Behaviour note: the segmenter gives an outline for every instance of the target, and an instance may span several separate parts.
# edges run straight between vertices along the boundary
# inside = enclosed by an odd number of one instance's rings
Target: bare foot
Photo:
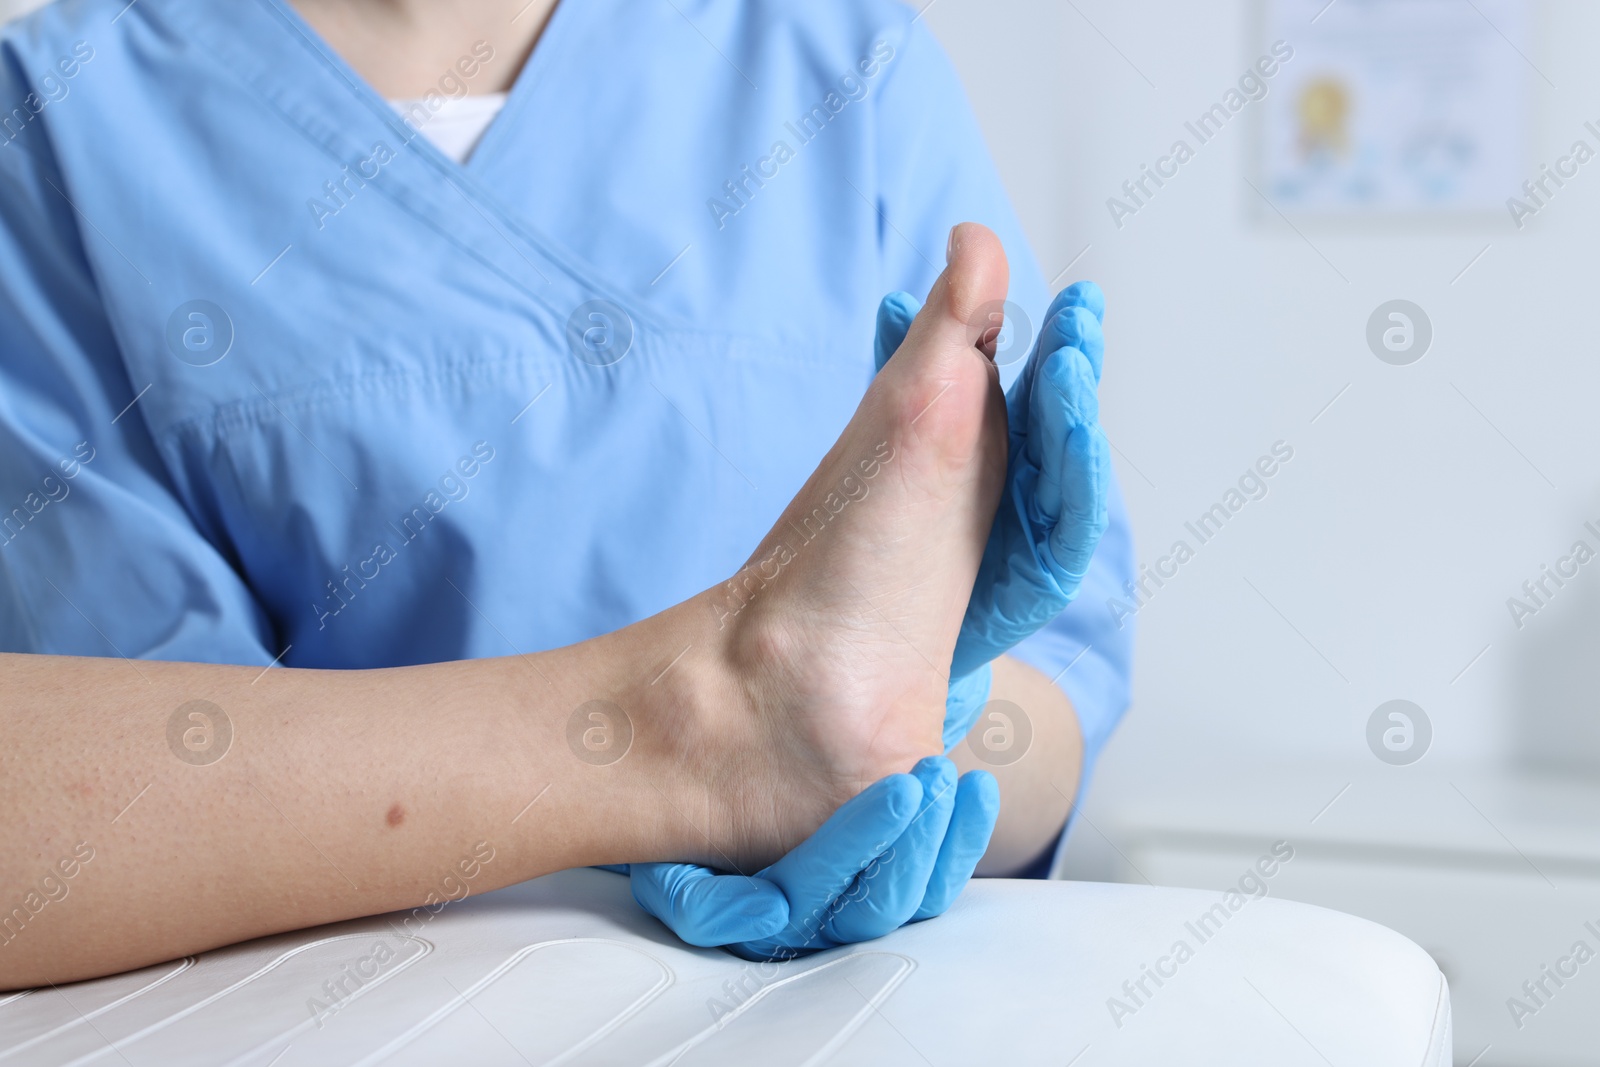
[[[828,814],[872,781],[940,752],[948,673],[956,639],[1004,480],[1007,440],[1004,401],[995,367],[984,348],[993,340],[972,324],[1007,293],[1008,269],[998,238],[980,225],[964,224],[953,231],[948,265],[893,361],[873,382],[849,425],[744,568],[732,580],[679,608],[708,612],[733,682],[707,713],[722,742],[734,738],[741,753],[730,761],[722,743],[716,762],[686,748],[681,757],[710,795],[725,798],[725,835],[741,865],[767,863],[816,828]]]

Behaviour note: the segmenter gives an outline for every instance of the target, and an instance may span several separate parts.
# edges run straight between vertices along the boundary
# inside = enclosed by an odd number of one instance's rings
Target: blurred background
[[[1109,294],[1103,414],[1143,563],[1159,573],[1126,602],[1139,629],[1133,709],[1106,753],[1068,843],[1065,876],[1221,888],[1278,839],[1296,849],[1269,892],[1362,915],[1403,932],[1435,955],[1453,985],[1458,1065],[1592,1065],[1600,1030],[1600,955],[1600,909],[1600,564],[1579,562],[1600,551],[1600,366],[1590,334],[1600,153],[1600,4],[1509,0],[935,0],[923,15],[954,56],[1047,278],[1096,278]],[[1278,443],[1294,452],[1260,488],[1239,480]]]
[[[1269,882],[1269,893],[1362,915],[1406,934],[1434,954],[1453,986],[1457,1064],[1486,1067],[1594,1064],[1600,1028],[1600,562],[1599,366],[1590,329],[1600,204],[1600,4],[1581,0],[936,0],[923,13],[959,69],[1047,278],[1099,280],[1110,300],[1103,414],[1143,562],[1154,574],[1112,610],[1140,629],[1133,710],[1106,753],[1067,844],[1065,877],[1207,887],[1228,885],[1277,840],[1295,854]],[[0,0],[0,21],[36,5]]]

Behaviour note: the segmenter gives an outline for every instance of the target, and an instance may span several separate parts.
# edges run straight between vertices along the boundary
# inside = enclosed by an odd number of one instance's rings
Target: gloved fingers
[[[1042,329],[1035,350],[1035,358],[1042,358],[1058,348],[1075,347],[1087,357],[1097,386],[1101,377],[1104,354],[1104,335],[1101,321],[1090,308],[1071,302],[1061,303],[1062,297],[1075,296],[1070,288],[1057,297],[1058,308],[1054,303]]]
[[[626,864],[617,864],[615,865],[597,865],[595,869],[604,870],[613,873],[628,875],[630,872],[630,865]]]
[[[827,921],[830,907],[850,888],[856,877],[905,832],[919,812],[923,789],[918,777],[901,773],[878,780],[835,812],[813,835],[757,876],[778,885],[788,902],[789,916],[783,929],[769,937],[786,945],[803,946],[813,943]]]
[[[1110,470],[1108,441],[1097,422],[1076,428],[1068,438],[1059,483],[1062,505],[1059,519],[1050,532],[1047,544],[1048,559],[1058,571],[1054,576],[1064,590],[1072,593],[1088,571],[1096,548],[1108,525],[1108,501]]]
[[[903,342],[917,313],[921,310],[921,302],[909,293],[898,291],[889,294],[881,301],[877,312],[874,351],[875,371],[881,371],[891,357]]]
[[[1068,469],[1074,457],[1069,447],[1071,436],[1098,424],[1098,399],[1092,369],[1081,351],[1071,346],[1052,350],[1042,362],[1029,401],[1029,425],[1023,454],[1028,466],[1039,473],[1029,503],[1029,519],[1050,529],[1062,519],[1063,481],[1072,474]]]
[[[1037,468],[1042,463],[1042,453],[1054,445],[1042,437],[1035,415],[1036,394],[1046,366],[1059,350],[1070,348],[1077,349],[1089,363],[1094,384],[1097,388],[1103,363],[1104,339],[1100,323],[1091,309],[1072,302],[1084,298],[1083,292],[1074,292],[1075,286],[1063,291],[1052,304],[1037,342],[1023,373],[1007,395],[1008,427],[1013,446]],[[1093,287],[1093,295],[1103,304],[1097,287]],[[1079,283],[1089,287],[1093,283]]]
[[[788,918],[780,930],[764,937],[726,945],[729,952],[749,960],[789,959],[833,945],[823,928],[858,875],[899,838],[917,815],[923,786],[914,775],[898,774],[880,780],[841,807],[815,834],[756,877],[780,885],[788,905]]]
[[[1041,331],[1038,343],[1030,360],[1029,369],[1032,373],[1027,394],[1021,398],[1028,407],[1028,436],[1033,437],[1033,407],[1040,377],[1057,352],[1064,349],[1075,349],[1084,356],[1091,371],[1091,391],[1098,386],[1104,350],[1104,338],[1099,322],[1088,309],[1069,304],[1051,314]]]
[[[983,706],[988,701],[992,680],[990,665],[986,662],[964,675],[952,675],[947,692],[946,715],[943,730],[942,742],[946,755],[963,741],[973,726]]]
[[[1105,308],[1104,294],[1094,282],[1082,281],[1061,290],[1052,300],[1043,317],[1039,335],[1024,371],[1016,386],[1024,403],[1013,415],[1026,416],[1025,402],[1040,363],[1054,350],[1061,347],[1078,347],[1090,361],[1098,383],[1103,364],[1104,343],[1102,326]]]
[[[1095,282],[1087,280],[1076,282],[1060,291],[1054,299],[1047,315],[1047,320],[1055,312],[1065,307],[1080,307],[1090,311],[1098,323],[1103,324],[1106,304],[1104,293]]]
[[[922,902],[910,921],[918,921],[944,914],[971,878],[988,845],[1000,811],[999,785],[993,775],[987,771],[975,770],[962,775],[957,784],[952,815]]]
[[[778,887],[764,879],[735,874],[725,875],[697,865],[669,863],[632,864],[630,883],[635,901],[687,943],[707,948],[769,937],[783,929],[789,918],[789,904]]]
[[[948,827],[955,801],[957,778],[954,763],[941,755],[920,760],[912,772],[922,786],[921,808],[911,823],[889,849],[860,872],[846,894],[835,904],[823,932],[836,943],[848,944],[880,937],[905,924],[921,905]]]

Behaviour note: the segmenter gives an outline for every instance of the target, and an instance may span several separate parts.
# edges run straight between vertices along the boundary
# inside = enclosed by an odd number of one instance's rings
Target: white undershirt
[[[459,97],[441,97],[436,110],[431,110],[426,100],[406,100],[390,101],[390,105],[448,156],[459,164],[466,161],[505,104],[507,97],[505,91]]]

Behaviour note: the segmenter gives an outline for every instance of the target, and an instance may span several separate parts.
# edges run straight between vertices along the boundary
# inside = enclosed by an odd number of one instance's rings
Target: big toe
[[[947,266],[935,283],[907,338],[913,351],[928,359],[950,360],[970,356],[973,352],[991,356],[993,341],[1003,321],[1001,315],[1009,283],[1009,268],[1001,242],[989,228],[977,223],[961,223],[952,229],[947,246]]]
[[[899,422],[910,430],[911,439],[934,443],[938,453],[960,466],[970,463],[980,436],[999,413],[998,373],[992,362],[994,336],[999,332],[1009,276],[1005,253],[996,234],[978,223],[963,223],[952,229],[947,249],[947,266],[935,283],[902,344],[877,381],[897,399]]]

